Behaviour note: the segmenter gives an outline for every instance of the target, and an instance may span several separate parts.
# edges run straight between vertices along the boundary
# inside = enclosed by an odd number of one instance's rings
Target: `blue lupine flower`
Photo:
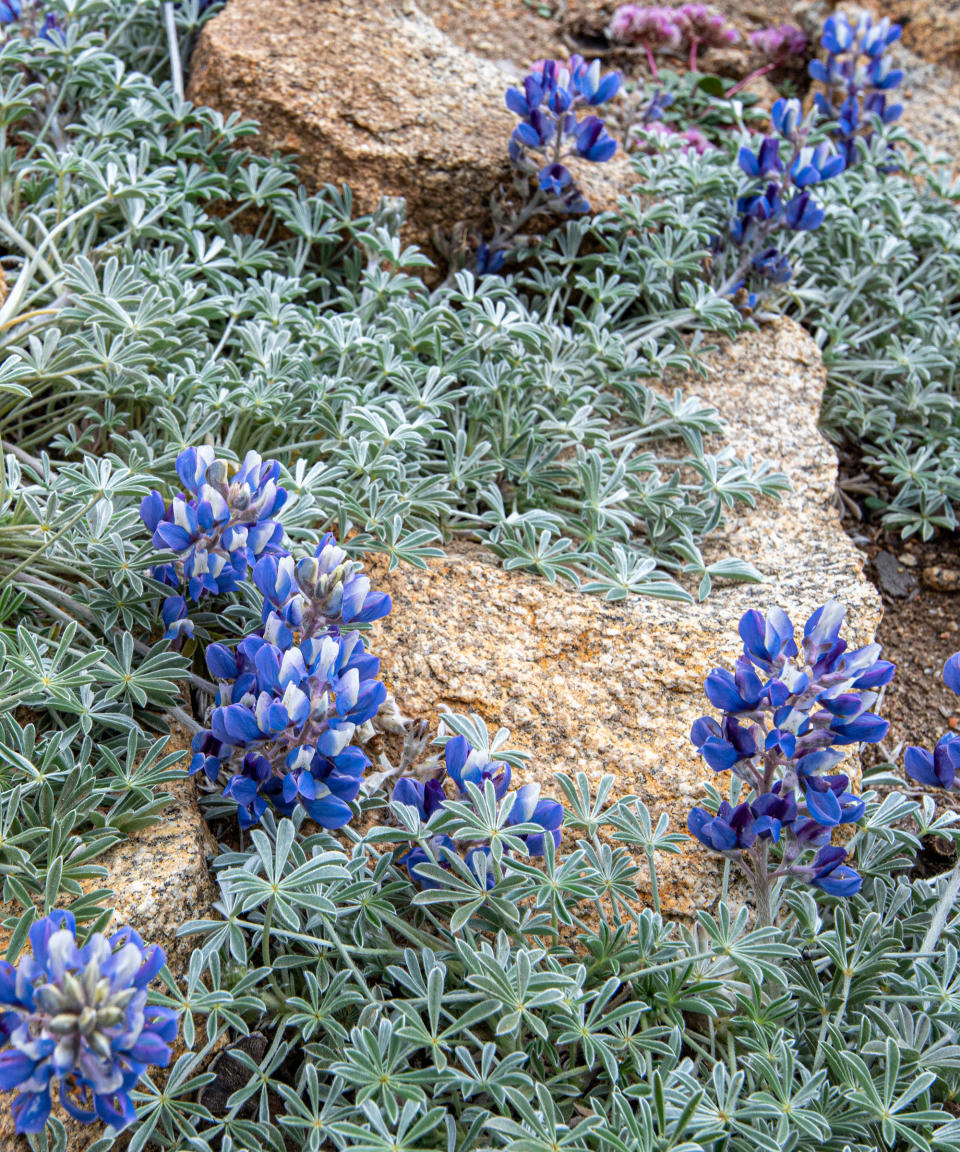
[[[752,760],[757,754],[757,735],[759,731],[756,725],[742,726],[733,716],[726,716],[721,726],[710,718],[704,717],[695,722],[691,730],[691,740],[711,768],[716,772],[734,769],[740,762]]]
[[[478,247],[476,253],[476,271],[478,276],[493,275],[500,273],[504,268],[506,261],[506,253],[502,250],[495,250],[485,243],[481,243]]]
[[[820,849],[807,871],[809,883],[830,895],[848,898],[856,894],[862,886],[862,877],[854,870],[843,863],[848,857],[844,848],[827,846]]]
[[[526,118],[542,103],[543,91],[542,86],[534,76],[528,76],[524,82],[525,88],[524,93],[514,87],[508,88],[506,94],[506,107],[517,115]]]
[[[264,553],[283,553],[283,526],[272,518],[286,503],[287,491],[278,486],[279,466],[275,461],[263,462],[258,454],[250,451],[228,484],[229,467],[226,461],[215,459],[212,446],[186,449],[177,457],[176,470],[187,492],[178,494],[168,506],[158,492],[153,491],[141,501],[140,514],[157,548],[181,554],[177,562],[154,570],[154,577],[168,583],[186,582],[189,596],[197,602],[204,593],[221,594],[232,592],[246,577],[248,568]]]
[[[853,43],[855,32],[845,12],[838,12],[827,19],[824,26],[821,41],[824,48],[830,53],[836,55],[842,54],[849,50]]]
[[[924,785],[936,788],[950,788],[954,786],[958,769],[960,769],[960,734],[949,733],[940,738],[932,753],[924,749],[913,746],[908,747],[904,756],[904,766],[907,773],[911,778]]]
[[[738,154],[738,161],[741,168],[748,177],[768,179],[775,174],[784,171],[779,151],[779,141],[773,137],[765,137],[756,153],[746,146],[741,147]]]
[[[798,99],[777,100],[771,112],[771,121],[777,136],[765,136],[756,151],[746,145],[739,150],[738,163],[745,175],[756,183],[735,201],[736,213],[728,225],[729,238],[734,246],[746,249],[734,273],[720,288],[723,293],[733,298],[738,307],[743,307],[740,296],[746,289],[747,273],[753,273],[776,285],[786,283],[792,278],[793,267],[771,239],[776,230],[807,231],[816,229],[824,220],[825,212],[807,190],[808,186],[829,180],[843,171],[847,163],[846,152],[838,152],[825,142],[813,148],[804,144],[811,124],[802,120],[802,108]],[[781,137],[792,147],[792,156],[785,168],[780,152]],[[719,237],[716,246],[718,250],[723,246]],[[747,305],[753,310],[755,300]]]
[[[884,125],[892,123],[899,119],[904,111],[901,103],[888,104],[886,96],[880,92],[869,94],[864,103],[864,111],[869,115],[878,116]]]
[[[615,152],[617,147],[616,141],[606,132],[603,121],[594,116],[589,116],[582,121],[576,131],[576,149],[579,156],[591,161],[601,163],[611,159]]]
[[[483,792],[487,783],[492,783],[496,800],[506,799],[512,804],[506,814],[506,827],[515,828],[524,825],[533,825],[540,830],[518,833],[530,856],[544,855],[546,838],[559,845],[564,813],[562,806],[554,799],[540,797],[540,784],[529,783],[509,795],[510,769],[508,763],[491,760],[488,754],[473,748],[463,735],[448,739],[444,747],[445,774],[458,788],[458,802],[474,803],[466,785],[473,784]],[[422,822],[425,839],[436,862],[443,867],[450,867],[449,855],[459,855],[478,879],[482,879],[488,889],[495,883],[489,843],[472,841],[458,844],[451,837],[437,829],[436,820],[443,817],[446,801],[441,777],[424,781],[402,777],[393,788],[392,800],[416,809]],[[439,884],[422,874],[419,867],[431,859],[423,844],[419,843],[412,846],[398,861],[422,888],[437,888]]]
[[[188,618],[186,600],[181,596],[171,596],[164,599],[161,608],[161,617],[165,627],[164,638],[175,640],[194,636],[194,623]]]
[[[804,625],[802,645],[797,644],[792,623],[782,608],[772,609],[766,616],[752,609],[739,621],[743,650],[733,672],[713,668],[703,685],[709,699],[723,714],[719,722],[707,716],[694,723],[690,738],[714,772],[732,770],[752,789],[754,796],[733,808],[727,802],[715,815],[698,808],[692,811],[687,825],[692,835],[714,851],[751,854],[757,839],[783,844],[783,865],[774,875],[793,875],[832,893],[856,892],[860,881],[853,869],[839,867],[846,854],[824,856],[813,864],[802,864],[803,854],[828,847],[830,828],[862,819],[865,802],[849,790],[849,777],[835,771],[848,745],[881,740],[889,724],[870,710],[877,700],[877,689],[889,682],[895,670],[875,643],[851,651],[841,635],[845,609],[834,601],[817,608]],[[909,762],[921,774],[933,775],[933,757],[914,749]],[[951,745],[941,751],[937,765],[943,779],[955,753],[960,761],[959,736],[955,752]],[[960,686],[960,653],[951,668],[951,677]],[[754,867],[767,857],[754,857]]]
[[[576,110],[583,106],[596,107],[612,99],[621,87],[618,73],[601,76],[599,60],[588,65],[581,56],[574,55],[566,65],[552,59],[539,63],[525,80],[523,88],[511,87],[506,92],[506,107],[522,119],[511,135],[509,149],[510,161],[523,175],[536,177],[539,194],[545,194],[550,211],[577,213],[589,211],[589,207],[564,160],[573,155],[597,164],[609,161],[618,145],[606,131],[602,120],[593,114],[579,121]],[[538,161],[527,155],[528,150],[542,154]],[[485,271],[478,251],[478,271]]]
[[[146,948],[135,931],[126,927],[109,938],[95,932],[82,947],[77,945],[75,920],[71,913],[57,910],[30,926],[31,955],[23,955],[17,967],[0,960],[0,1010],[3,1014],[6,1046],[0,1054],[0,1091],[19,1090],[12,1107],[17,1133],[40,1133],[51,1112],[51,1081],[59,1077],[61,1103],[69,1114],[84,1124],[100,1120],[121,1130],[136,1118],[130,1093],[149,1065],[167,1066],[178,1029],[178,1014],[172,1009],[147,1005],[147,987],[166,961],[161,947]]]
[[[800,780],[809,816],[823,826],[831,827],[846,823],[855,823],[861,818],[865,810],[865,804],[861,798],[848,791],[849,778],[845,775],[839,774],[834,776],[824,777],[809,775],[801,775]]]
[[[799,127],[802,120],[802,105],[798,98],[781,98],[775,102],[771,111],[771,121],[775,130],[785,139],[789,139],[793,137]]]
[[[835,719],[831,722],[829,730],[833,737],[833,743],[839,746],[864,743],[880,743],[885,737],[889,729],[888,721],[872,713],[864,712],[847,722]]]
[[[751,269],[775,283],[786,283],[792,278],[792,267],[787,259],[774,247],[770,247],[758,254],[751,262]]]
[[[960,768],[960,733],[951,732],[941,737],[932,752],[913,746],[908,747],[904,756],[904,766],[908,776],[925,786],[940,788],[950,788],[955,785],[957,773]],[[960,696],[960,651],[950,656],[945,663],[942,675],[945,685]]]
[[[433,815],[442,809],[445,797],[441,782],[436,779],[422,781],[411,778],[401,778],[396,783],[391,798],[393,802],[407,805],[416,809],[424,825],[428,824]],[[421,845],[416,844],[399,858],[398,863],[407,869],[409,875],[421,888],[430,889],[440,887],[439,883],[420,872],[419,865],[434,862],[448,867],[446,852],[456,854],[456,847],[453,840],[445,834],[438,834],[427,838],[432,855]]]
[[[472,748],[466,738],[461,735],[449,739],[444,747],[444,753],[446,773],[454,783],[462,796],[467,796],[466,784],[472,783],[482,790],[485,782],[489,779],[494,785],[496,799],[502,800],[510,786],[511,772],[510,765],[505,762],[492,760],[485,754]]]
[[[559,163],[553,163],[542,169],[539,175],[539,183],[541,188],[559,196],[572,180],[572,175],[566,167]]]
[[[836,153],[828,142],[823,142],[815,148],[807,146],[801,148],[790,169],[794,184],[799,188],[831,179],[843,171],[846,166],[846,162],[843,156]]]
[[[734,674],[719,668],[713,669],[706,679],[704,689],[711,703],[716,707],[728,713],[746,713],[755,711],[767,697],[767,690],[756,673],[748,657],[742,657],[736,661]]]
[[[753,803],[744,802],[734,807],[724,800],[715,816],[704,809],[695,806],[689,814],[687,824],[690,833],[711,850],[722,853],[737,852],[750,848],[758,838],[779,841],[784,819],[793,819],[796,814],[796,805],[791,796],[782,798],[774,794],[768,794],[758,797]]]
[[[64,29],[57,14],[48,12],[45,15],[43,24],[38,33],[38,36],[52,42],[64,39]],[[9,4],[11,0],[3,0],[4,3]]]
[[[954,654],[946,661],[942,675],[945,684],[956,694],[960,695],[960,652]]]
[[[292,557],[265,556],[254,567],[254,581],[264,595],[264,627],[241,641],[234,651],[216,642],[206,647],[207,666],[219,685],[208,728],[193,738],[190,774],[202,772],[214,783],[225,765],[235,765],[223,793],[238,804],[238,822],[244,829],[258,822],[269,804],[281,815],[290,815],[299,804],[319,826],[333,830],[349,822],[368,759],[352,742],[357,728],[373,718],[387,698],[386,687],[377,680],[380,660],[366,652],[360,633],[342,630],[348,623],[378,618],[391,610],[390,597],[371,590],[369,581],[328,534],[306,562],[295,563]],[[297,629],[297,641],[287,622]]]
[[[551,141],[556,133],[556,123],[540,110],[537,109],[530,113],[528,119],[522,122],[514,129],[513,136],[517,143],[523,146],[536,149],[542,149]]]
[[[779,781],[770,793],[762,794],[750,803],[750,807],[754,820],[754,829],[759,836],[767,836],[775,842],[779,840],[780,833],[783,828],[792,826],[798,815],[797,803],[794,793],[790,790],[784,791]]]
[[[744,647],[744,654],[755,666],[768,673],[779,673],[785,660],[795,657],[799,652],[794,639],[794,627],[785,611],[775,607],[764,617],[759,611],[749,610],[742,617],[739,624],[739,631]]]
[[[830,844],[833,826],[826,825],[810,817],[799,817],[790,826],[790,835],[797,844],[800,851],[811,848],[819,848]]]
[[[449,867],[446,852],[456,854],[456,847],[453,840],[445,834],[438,834],[426,839],[430,849],[430,854],[422,845],[416,844],[398,858],[398,865],[406,868],[410,878],[424,890],[440,888],[440,883],[422,872],[420,866],[424,864],[435,863],[443,867]]]
[[[857,159],[856,140],[861,134],[861,106],[870,115],[878,115],[884,124],[893,123],[903,111],[900,104],[888,105],[885,94],[903,82],[903,72],[893,66],[883,52],[900,37],[901,28],[887,19],[876,21],[864,14],[854,26],[844,13],[837,13],[826,22],[821,44],[827,53],[826,61],[812,60],[808,69],[812,78],[824,85],[825,91],[814,96],[820,114],[836,123],[832,133],[847,164],[852,165]],[[861,136],[867,143],[872,138],[872,129]]]
[[[9,24],[20,18],[22,14],[22,5],[21,0],[0,0],[0,26]]]
[[[547,836],[552,837],[555,847],[559,846],[561,835],[560,830],[563,820],[564,811],[561,803],[549,798],[540,799],[540,785],[536,783],[529,783],[518,789],[515,795],[514,803],[507,817],[507,826],[526,824],[538,825],[542,832],[520,834],[530,856],[541,856],[545,853],[544,841]]]
[[[891,23],[890,19],[886,17],[875,23],[868,18],[860,24],[863,29],[862,36],[861,50],[870,57],[874,59],[879,57],[889,46],[900,39],[902,30],[900,25]]]
[[[825,217],[824,211],[808,192],[804,191],[790,201],[785,208],[785,224],[794,231],[812,231],[819,227]]]
[[[889,59],[882,57],[878,57],[872,60],[866,71],[867,79],[871,86],[882,92],[898,86],[902,81],[904,77],[903,71],[893,67]]]
[[[426,823],[443,804],[445,796],[441,782],[435,778],[423,782],[412,778],[400,778],[394,788],[392,796],[393,801],[416,808],[422,821]]]
[[[583,96],[588,104],[594,106],[605,104],[615,97],[621,87],[621,79],[619,73],[610,73],[602,78],[600,72],[600,60],[596,59],[588,66],[581,56],[574,55],[570,60],[569,69],[571,75],[573,91]]]
[[[389,594],[372,591],[369,578],[359,573],[360,563],[350,560],[331,533],[326,533],[316,548],[313,556],[296,561],[290,556],[266,555],[253,567],[253,581],[264,597],[262,619],[265,625],[273,614],[285,624],[298,628],[303,624],[309,601],[309,627],[314,630],[371,622],[390,614],[392,603]]]

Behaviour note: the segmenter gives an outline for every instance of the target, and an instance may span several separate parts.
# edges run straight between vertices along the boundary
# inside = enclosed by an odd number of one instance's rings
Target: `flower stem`
[[[757,927],[771,927],[773,923],[771,900],[771,887],[769,871],[769,843],[764,839],[754,851],[756,862],[752,877],[757,909]]]
[[[776,63],[770,63],[755,70],[747,76],[739,81],[725,93],[725,98],[729,99],[741,91],[754,80],[767,74],[776,67]]]

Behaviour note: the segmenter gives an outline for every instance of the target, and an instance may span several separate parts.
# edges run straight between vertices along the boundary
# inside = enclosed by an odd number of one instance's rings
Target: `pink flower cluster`
[[[705,4],[686,3],[676,8],[625,4],[615,12],[608,30],[610,39],[623,43],[643,47],[655,77],[656,71],[652,53],[656,50],[678,51],[682,46],[688,47],[691,69],[695,68],[698,48],[727,47],[739,40],[739,33],[722,15]]]
[[[679,22],[687,40],[705,47],[725,47],[737,42],[740,38],[737,30],[727,22],[724,16],[705,4],[687,3],[677,9]]]
[[[764,55],[778,62],[792,56],[802,56],[807,46],[807,39],[802,30],[791,24],[776,25],[751,33],[749,39],[752,47]]]
[[[615,12],[607,33],[611,39],[631,44],[638,44],[654,49],[679,50],[684,35],[676,15],[679,10],[663,7],[648,7],[627,3]]]

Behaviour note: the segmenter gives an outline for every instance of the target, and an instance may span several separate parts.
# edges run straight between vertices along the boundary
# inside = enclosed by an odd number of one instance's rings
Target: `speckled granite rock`
[[[727,421],[729,441],[739,453],[772,458],[791,478],[796,489],[780,503],[769,501],[737,513],[709,546],[715,557],[731,553],[751,559],[765,573],[764,585],[719,587],[703,605],[683,606],[642,597],[612,604],[559,587],[532,576],[504,571],[478,549],[457,550],[425,571],[399,568],[383,581],[394,597],[394,612],[378,629],[373,649],[383,656],[384,676],[406,714],[436,719],[441,707],[479,713],[490,723],[510,726],[515,744],[534,755],[519,776],[549,784],[553,771],[585,771],[593,781],[614,772],[619,792],[640,794],[655,812],[668,811],[674,829],[683,829],[688,808],[700,798],[709,773],[688,743],[690,724],[706,710],[701,683],[712,666],[732,663],[738,651],[737,622],[745,609],[783,605],[799,625],[825,598],[836,597],[849,607],[848,635],[859,644],[871,641],[880,617],[880,597],[864,577],[860,556],[843,531],[831,503],[837,468],[835,454],[816,429],[825,374],[815,344],[795,323],[785,321],[745,337],[712,358],[710,381],[688,383],[689,390],[705,392]],[[691,843],[681,856],[663,860],[665,909],[685,916],[716,902],[719,871],[716,861]]]
[[[429,248],[433,228],[448,230],[460,221],[483,220],[491,193],[508,177],[507,141],[517,119],[504,106],[504,91],[527,61],[493,63],[455,44],[409,0],[383,0],[375,5],[361,0],[278,0],[266,7],[257,0],[234,0],[204,27],[191,61],[190,99],[258,120],[262,129],[252,145],[269,154],[275,150],[298,153],[301,179],[310,187],[349,182],[359,211],[373,210],[383,194],[406,197],[408,224],[403,238]],[[628,163],[616,159],[607,166],[582,164],[584,189],[595,208],[614,206],[616,195],[632,182]]]
[[[926,60],[958,66],[960,62],[960,2],[956,0],[936,0],[932,3],[928,0],[876,0],[872,7],[881,15],[903,25],[903,42]]]
[[[200,814],[192,780],[172,785],[173,799],[157,823],[112,848],[96,862],[107,868],[107,878],[87,887],[107,887],[113,891],[114,927],[130,924],[149,942],[163,945],[171,972],[178,980],[185,975],[195,942],[176,938],[176,930],[184,921],[209,915],[218,892],[207,869],[207,858],[217,847]],[[55,1105],[54,1112],[66,1123],[69,1152],[82,1152],[103,1134],[103,1125],[84,1126],[71,1119]],[[0,1151],[13,1152],[29,1149],[26,1140],[15,1136],[9,1106],[12,1095],[0,1093]],[[0,932],[0,951],[6,948],[7,940]],[[183,1051],[178,1042],[174,1058]]]

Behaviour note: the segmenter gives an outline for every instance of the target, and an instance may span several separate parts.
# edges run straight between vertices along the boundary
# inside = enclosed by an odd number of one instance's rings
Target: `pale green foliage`
[[[156,559],[135,510],[144,491],[171,481],[174,454],[206,437],[231,455],[253,448],[280,458],[293,499],[284,520],[293,539],[356,528],[351,547],[421,564],[454,534],[475,535],[511,566],[572,578],[607,596],[687,594],[674,578],[750,577],[736,560],[706,567],[698,545],[729,507],[784,487],[763,465],[704,448],[718,420],[702,402],[646,386],[670,368],[692,368],[707,333],[735,333],[741,320],[708,286],[709,244],[729,216],[730,166],[722,154],[642,162],[647,195],[626,200],[623,215],[567,224],[510,278],[423,287],[421,254],[399,247],[394,206],[354,220],[347,190],[306,196],[286,162],[256,158],[239,148],[251,128],[176,103],[168,84],[158,2],[72,0],[67,46],[10,40],[0,49],[0,182],[10,295],[0,307],[0,429],[6,454],[0,499],[0,747],[0,872],[14,957],[34,916],[67,900],[85,928],[105,922],[110,893],[84,890],[104,876],[96,857],[157,814],[177,757],[151,736],[185,685],[209,698],[186,658],[155,639],[160,588],[147,571]],[[396,860],[412,834],[382,800],[364,800],[366,831],[337,838],[269,817],[241,848],[228,824],[214,865],[222,896],[210,917],[183,927],[197,945],[185,981],[166,980],[164,997],[184,1010],[184,1052],[166,1078],[143,1080],[128,1148],[205,1152],[298,1147],[380,1152],[556,1152],[866,1152],[875,1148],[960,1151],[960,1126],[941,1105],[960,1096],[960,932],[938,902],[941,883],[908,878],[919,835],[958,837],[951,819],[900,797],[872,798],[851,845],[865,888],[844,905],[788,894],[776,928],[757,930],[723,901],[682,930],[638,902],[638,890],[656,892],[657,861],[682,840],[638,801],[560,777],[569,837],[540,867],[517,858],[489,893],[468,872],[435,870],[440,888],[419,893]],[[851,175],[830,211],[844,237],[861,225],[844,197],[872,202],[892,230],[900,201],[914,250],[951,229],[905,182],[880,181]],[[852,245],[844,280],[830,276],[825,226],[790,305],[821,323],[865,266]],[[877,311],[874,358],[850,378],[851,397],[867,376],[900,404],[893,424],[913,419],[893,372],[889,313]],[[230,637],[250,626],[252,599],[195,615],[198,629]],[[831,427],[846,420],[839,328],[817,330],[832,369]],[[233,1071],[219,1095],[210,1091],[212,1052],[259,1028],[263,1045],[220,1058]],[[875,273],[924,294],[936,259],[912,282],[906,252]],[[936,386],[921,403],[952,414],[938,360],[910,352]],[[489,738],[479,717],[448,719],[481,748]],[[185,47],[199,19],[195,0],[177,11]],[[65,1152],[67,1135],[57,1121],[34,1145]],[[896,499],[913,516],[920,498],[899,481]],[[503,819],[491,793],[483,817],[492,828]],[[883,404],[865,405],[873,437]],[[939,464],[924,484],[943,491]]]
[[[918,953],[937,906],[937,884],[909,880],[904,871],[925,833],[960,838],[951,817],[934,818],[934,806],[869,794],[866,818],[849,846],[867,880],[862,893],[848,902],[816,901],[808,889],[787,893],[777,928],[752,929],[748,910],[735,912],[724,902],[683,931],[637,903],[663,853],[676,853],[678,840],[636,800],[611,801],[612,776],[593,793],[585,776],[558,778],[576,848],[549,855],[539,868],[517,858],[489,893],[468,871],[436,871],[441,887],[418,893],[392,851],[407,839],[399,813],[343,840],[268,816],[245,852],[224,852],[216,862],[221,894],[215,916],[183,926],[198,943],[186,988],[170,989],[164,1002],[185,1009],[187,1045],[165,1095],[147,1082],[131,1147],[232,1149],[288,1147],[453,1152],[500,1148],[584,1152],[710,1152],[720,1146],[733,1152],[960,1148],[960,1125],[941,1105],[960,1091],[960,940],[954,917],[928,955]],[[236,1040],[255,1028],[262,1034],[258,1060],[236,1047],[216,1068],[229,1087],[195,1097],[206,1055],[226,1029]],[[456,717],[453,726],[478,730],[478,718]]]
[[[377,216],[351,220],[350,194],[329,189],[312,198],[297,187],[291,165],[248,155],[234,148],[251,129],[204,109],[177,108],[169,88],[130,71],[146,31],[147,9],[137,30],[114,39],[118,60],[94,48],[104,9],[78,6],[65,47],[8,42],[0,62],[7,95],[0,117],[23,133],[48,111],[53,125],[23,157],[8,147],[1,176],[11,239],[23,254],[0,314],[8,358],[0,371],[0,435],[26,452],[115,454],[138,475],[166,469],[177,450],[210,436],[227,454],[256,449],[288,466],[307,460],[292,485],[313,500],[312,526],[360,529],[351,546],[421,563],[453,533],[479,537],[510,564],[576,580],[586,571],[599,591],[685,596],[670,575],[685,570],[704,576],[697,544],[733,503],[780,491],[784,481],[761,464],[706,452],[703,437],[720,429],[714,412],[699,401],[650,389],[641,379],[696,364],[683,341],[738,328],[736,312],[697,281],[710,235],[660,205],[632,201],[624,215],[574,221],[510,282],[494,277],[478,283],[467,273],[432,294],[415,275],[427,261],[395,240],[396,210],[390,203]],[[752,579],[749,564],[717,569],[712,575]],[[30,85],[19,61],[51,80],[41,89]],[[56,83],[69,61],[73,70],[61,96]],[[681,441],[677,456],[659,450],[668,439]],[[253,234],[233,229],[257,218]]]
[[[863,154],[861,164],[817,187],[817,195],[827,211],[824,224],[815,232],[795,234],[780,246],[796,270],[792,281],[763,300],[763,306],[795,316],[809,329],[821,348],[829,379],[821,423],[827,435],[843,448],[854,466],[865,463],[871,475],[869,507],[880,512],[884,526],[908,536],[919,532],[926,540],[939,528],[954,529],[960,504],[960,392],[956,368],[960,351],[960,219],[957,212],[960,188],[922,154],[916,156],[901,131],[894,129]],[[739,183],[733,159],[720,149],[699,158],[673,157],[669,165],[646,161],[642,170],[651,193],[698,217],[708,216],[721,234]],[[891,171],[887,142],[897,143],[899,169]]]

